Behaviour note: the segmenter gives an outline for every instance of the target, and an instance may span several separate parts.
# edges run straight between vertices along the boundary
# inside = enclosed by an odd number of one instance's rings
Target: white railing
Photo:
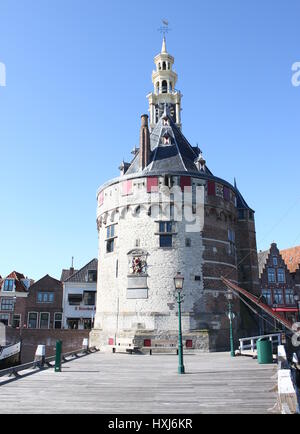
[[[275,346],[281,345],[281,333],[277,333],[279,334],[271,334],[258,336],[243,338],[239,339],[240,345],[239,344],[239,349],[241,353],[245,350],[250,350],[254,353],[256,349],[256,343],[258,339],[263,338],[269,338],[273,345],[277,345]]]

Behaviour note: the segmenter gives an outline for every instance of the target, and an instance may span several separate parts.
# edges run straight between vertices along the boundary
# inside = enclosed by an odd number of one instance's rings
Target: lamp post
[[[233,299],[233,294],[231,291],[227,291],[226,296],[226,297],[228,301],[228,316],[230,323],[230,351],[231,357],[235,357],[234,347],[233,336],[233,330],[232,321],[234,317],[234,315],[232,311],[232,305],[231,303]]]
[[[300,295],[296,294],[294,295],[294,299],[296,302],[297,307],[298,311],[298,321],[300,321],[300,309],[299,296]]]
[[[182,291],[183,287],[184,277],[178,272],[176,276],[174,278],[175,291],[176,296],[176,300],[178,304],[178,318],[179,322],[178,337],[178,373],[180,374],[184,374],[185,370],[183,362],[183,352],[182,337],[181,316],[181,304],[183,301],[184,297]]]

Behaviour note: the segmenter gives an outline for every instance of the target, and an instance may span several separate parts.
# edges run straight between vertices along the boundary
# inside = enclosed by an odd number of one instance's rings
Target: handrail
[[[38,362],[34,361],[1,370],[0,371],[0,377],[8,375],[13,375],[16,377],[20,377],[19,372],[29,369],[32,367],[33,369],[37,368],[36,371],[37,372],[40,370],[50,368],[55,366],[49,362],[55,361],[55,355],[45,358],[45,366],[41,366]],[[99,351],[99,349],[94,346],[87,349],[82,348],[74,351],[69,352],[62,354],[62,363],[64,363],[72,360],[73,359],[67,360],[67,357],[74,356],[77,358],[85,355]],[[81,353],[84,353],[80,356]]]
[[[256,348],[258,339],[263,338],[269,338],[269,339],[272,343],[278,343],[279,346],[281,343],[281,333],[277,333],[275,334],[271,334],[258,336],[242,338],[239,339],[239,343],[240,343],[239,347],[240,353],[245,350],[251,349],[253,353]],[[250,343],[246,344],[245,341],[250,341]],[[276,338],[276,340],[274,339],[272,338]]]
[[[239,338],[239,341],[246,340],[256,339],[268,337],[279,336],[282,334],[280,333],[273,333],[271,334],[263,335],[248,337],[243,338]]]

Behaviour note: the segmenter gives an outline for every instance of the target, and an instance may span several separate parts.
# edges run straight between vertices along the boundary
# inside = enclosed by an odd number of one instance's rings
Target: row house
[[[63,287],[62,282],[46,274],[45,276],[30,286],[26,304],[26,316],[27,322],[26,324],[27,328],[36,329],[45,329],[62,328],[62,305]]]
[[[29,288],[33,281],[27,278],[21,273],[13,271],[5,278],[0,280],[0,322],[5,325],[21,328],[26,320],[26,303],[29,292]]]
[[[290,321],[295,322],[299,320],[299,303],[298,303],[300,292],[300,272],[298,258],[295,254],[292,256],[292,249],[288,249],[284,251],[279,251],[276,243],[272,243],[269,250],[258,253],[259,272],[261,295],[266,303],[271,306],[274,312],[277,312]],[[265,319],[263,326],[265,332],[271,331],[272,326],[270,318]],[[300,247],[297,249],[300,251]]]
[[[95,315],[96,305],[97,277],[97,272],[98,260],[95,258],[80,269],[69,274],[65,279],[63,283],[63,327],[69,329],[91,329],[93,325]],[[67,270],[63,270],[62,275],[67,276]]]
[[[93,323],[95,314],[97,271],[98,259],[94,259],[79,270],[75,270],[72,266],[67,270],[63,268],[60,281],[47,274],[36,282],[27,278],[21,273],[14,271],[3,279],[0,276],[0,323],[16,328],[43,329],[58,329],[62,328],[81,329],[90,329]]]
[[[0,321],[2,324],[16,328],[39,328],[43,329],[54,328],[62,328],[62,301],[63,287],[61,282],[48,275],[35,282],[31,279],[26,278],[23,274],[14,271],[5,278],[1,280],[0,285],[1,289],[0,294]]]

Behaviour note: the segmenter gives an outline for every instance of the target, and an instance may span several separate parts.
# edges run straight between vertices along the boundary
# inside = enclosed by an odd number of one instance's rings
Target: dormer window
[[[14,279],[5,279],[3,287],[3,291],[8,292],[12,292],[14,289]]]
[[[97,270],[88,270],[88,276],[87,274],[88,279],[87,279],[89,283],[97,282]]]
[[[163,140],[164,142],[164,144],[170,144],[170,137],[168,136],[164,136]]]

